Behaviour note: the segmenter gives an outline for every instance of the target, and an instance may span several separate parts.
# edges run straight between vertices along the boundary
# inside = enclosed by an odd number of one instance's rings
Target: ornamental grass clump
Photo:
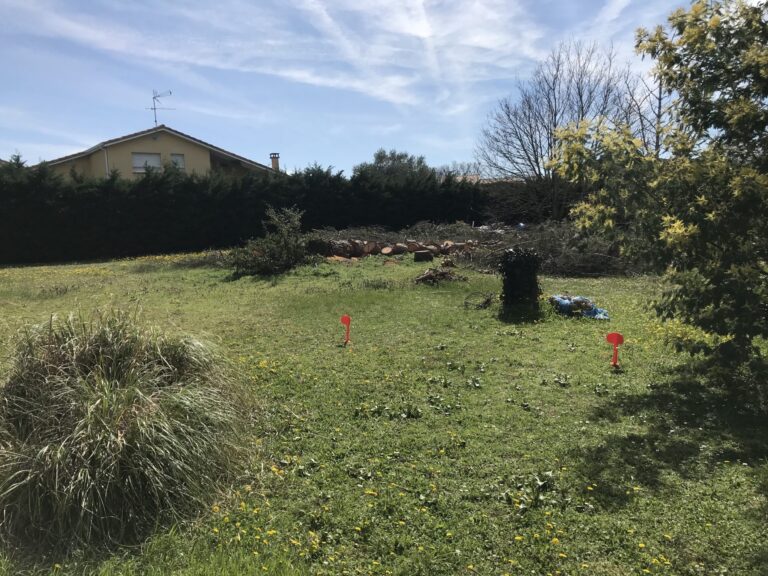
[[[85,544],[97,546],[136,542],[160,524],[193,514],[215,496],[216,486],[232,468],[237,451],[234,442],[239,420],[235,392],[219,362],[207,347],[192,339],[172,337],[138,325],[131,313],[113,312],[97,315],[87,321],[73,315],[24,330],[20,334],[10,371],[0,392],[0,501],[3,533],[17,543],[61,547]]]

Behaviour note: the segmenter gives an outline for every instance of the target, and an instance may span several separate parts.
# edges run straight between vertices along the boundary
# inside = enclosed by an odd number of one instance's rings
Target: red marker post
[[[341,323],[346,326],[346,331],[344,345],[345,346],[350,343],[350,335],[351,317],[346,314],[341,317]]]
[[[611,364],[615,368],[619,368],[618,361],[618,346],[624,343],[624,339],[622,334],[613,332],[615,333],[609,333],[606,337],[606,342],[613,344],[613,355]]]

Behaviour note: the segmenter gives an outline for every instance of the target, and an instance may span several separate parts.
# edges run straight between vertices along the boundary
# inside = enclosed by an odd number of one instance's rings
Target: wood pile
[[[434,256],[449,255],[470,250],[478,245],[478,241],[470,240],[463,242],[446,241],[440,242],[428,242],[424,243],[409,239],[399,243],[388,243],[355,239],[348,240],[329,240],[320,252],[325,255],[346,258],[356,258],[379,254],[389,256],[428,252]]]

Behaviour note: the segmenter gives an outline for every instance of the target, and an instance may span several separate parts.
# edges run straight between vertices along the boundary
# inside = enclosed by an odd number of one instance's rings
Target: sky
[[[612,45],[622,59],[641,69],[648,66],[633,54],[635,29],[664,23],[671,10],[688,3],[674,0],[216,0],[70,0],[0,0],[0,159],[18,153],[30,164],[81,151],[102,141],[153,127],[152,92],[172,90],[157,113],[159,122],[237,154],[268,165],[270,152],[281,153],[281,166],[290,171],[316,163],[349,173],[354,165],[370,160],[377,148],[394,149],[424,156],[434,166],[473,160],[477,138],[488,115],[500,98],[513,94],[518,81],[523,81],[559,42],[578,39]]]

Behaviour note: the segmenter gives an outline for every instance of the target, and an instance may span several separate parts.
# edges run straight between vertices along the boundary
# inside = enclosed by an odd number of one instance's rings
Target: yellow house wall
[[[113,170],[117,170],[122,178],[133,178],[140,177],[141,173],[133,174],[132,153],[160,153],[162,165],[171,164],[171,154],[183,154],[185,161],[185,172],[189,174],[196,173],[202,175],[211,171],[211,152],[208,148],[166,132],[159,132],[111,145],[103,149],[97,150],[88,156],[78,158],[52,166],[53,170],[64,176],[68,176],[73,167],[79,173],[87,177],[103,178]],[[239,176],[245,175],[253,170],[236,162],[228,163],[220,169]]]
[[[112,145],[107,148],[108,162],[111,170],[117,169],[122,177],[131,178],[141,174],[133,175],[132,153],[160,153],[162,165],[171,164],[171,154],[183,154],[185,159],[185,171],[189,174],[195,173],[204,174],[210,171],[210,153],[208,149],[199,145],[168,133],[160,132]],[[101,171],[100,175],[104,175],[104,164],[103,151],[99,151],[92,156],[92,164],[94,168],[101,162]]]
[[[92,165],[92,159],[94,155],[85,157],[79,158],[66,162],[52,166],[51,169],[56,173],[63,176],[68,177],[73,167],[76,172],[90,178],[93,174]],[[102,165],[101,171],[97,174],[100,175],[105,171]]]

